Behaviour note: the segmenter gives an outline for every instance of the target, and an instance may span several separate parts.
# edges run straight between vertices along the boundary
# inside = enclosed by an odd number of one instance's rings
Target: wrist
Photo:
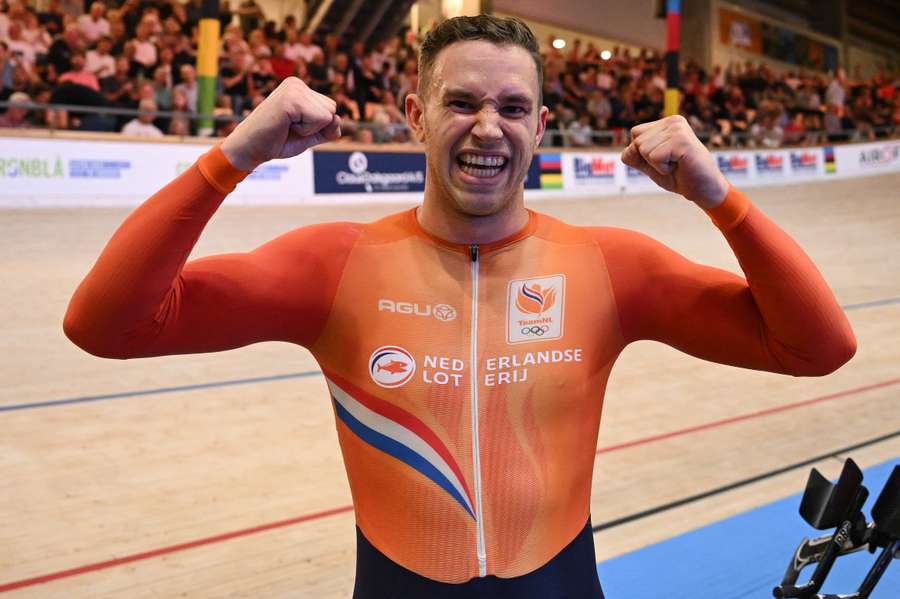
[[[711,210],[722,204],[725,200],[730,188],[729,183],[721,173],[720,173],[716,184],[710,185],[708,189],[703,189],[701,193],[696,197],[691,199],[700,207],[705,210]]]
[[[239,143],[232,134],[224,140],[220,145],[220,149],[231,166],[240,171],[249,173],[256,169],[260,163],[252,160],[241,152],[239,147]]]

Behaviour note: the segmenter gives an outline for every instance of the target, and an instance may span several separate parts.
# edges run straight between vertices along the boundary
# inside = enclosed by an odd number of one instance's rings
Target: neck
[[[451,243],[468,244],[487,244],[509,237],[522,230],[528,223],[529,215],[524,206],[523,192],[521,190],[517,197],[496,213],[488,215],[474,215],[463,212],[445,197],[436,197],[436,190],[429,194],[427,182],[424,202],[418,209],[416,215],[420,226],[428,233]]]

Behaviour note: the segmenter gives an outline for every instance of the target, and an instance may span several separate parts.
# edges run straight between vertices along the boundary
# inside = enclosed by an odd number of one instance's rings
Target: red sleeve
[[[324,326],[347,257],[360,232],[356,224],[336,223],[306,227],[292,231],[248,253],[218,255],[185,263],[204,227],[225,197],[246,174],[232,168],[217,145],[194,165],[136,209],[117,230],[71,299],[63,325],[68,338],[87,351],[102,357],[127,358],[223,350],[267,340],[287,341],[310,346]]]
[[[648,339],[660,341],[700,358],[743,367],[799,375],[823,375],[837,369],[854,355],[857,342],[847,319],[818,270],[801,248],[733,187],[723,203],[709,213],[734,252],[747,279],[728,272],[692,262],[641,233],[601,227],[593,231],[606,260],[625,341]]]

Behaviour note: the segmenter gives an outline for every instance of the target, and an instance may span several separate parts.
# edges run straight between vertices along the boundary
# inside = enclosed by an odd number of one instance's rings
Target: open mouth
[[[500,155],[483,155],[466,152],[462,152],[457,157],[457,162],[462,172],[468,175],[479,178],[489,178],[494,177],[501,173],[508,164],[508,159]]]

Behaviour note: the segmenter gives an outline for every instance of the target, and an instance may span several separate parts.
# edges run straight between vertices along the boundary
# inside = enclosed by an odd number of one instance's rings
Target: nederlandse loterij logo
[[[409,351],[397,346],[382,346],[374,351],[369,360],[369,369],[370,375],[374,382],[382,387],[391,388],[402,386],[412,379],[416,369],[416,363]]]
[[[563,332],[563,315],[565,284],[565,276],[561,274],[550,276],[510,281],[508,291],[507,314],[507,343],[516,343],[557,339],[561,337]]]

